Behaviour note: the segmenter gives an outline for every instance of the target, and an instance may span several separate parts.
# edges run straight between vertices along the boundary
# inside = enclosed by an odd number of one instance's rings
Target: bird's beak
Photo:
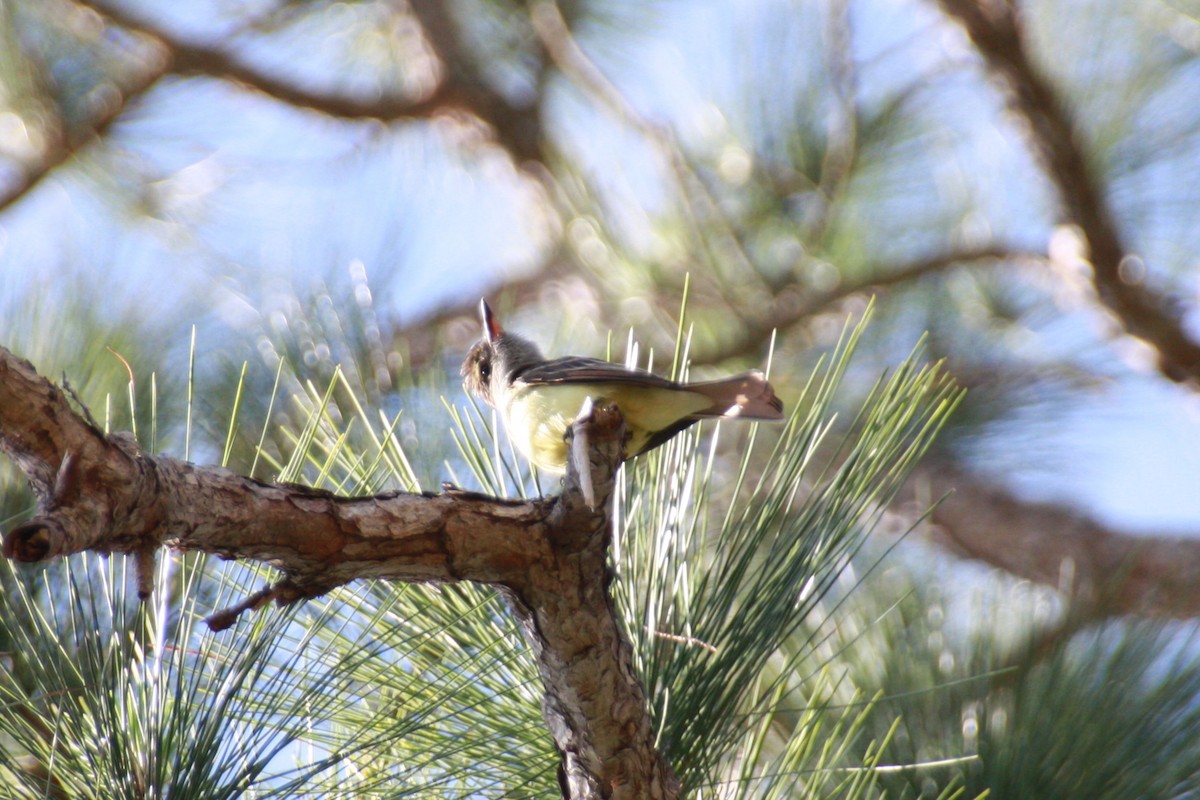
[[[487,342],[492,342],[499,338],[503,333],[503,329],[485,300],[481,299],[480,304],[480,311],[483,328],[483,337]]]

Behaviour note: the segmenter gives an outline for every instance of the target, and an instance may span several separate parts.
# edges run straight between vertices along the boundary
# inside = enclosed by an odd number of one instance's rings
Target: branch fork
[[[265,484],[224,469],[141,453],[130,435],[106,436],[72,409],[64,392],[38,375],[32,366],[0,346],[0,447],[27,475],[40,503],[38,516],[4,535],[3,555],[20,561],[40,561],[82,551],[132,553],[136,559],[138,592],[146,597],[152,588],[155,556],[162,546],[269,564],[284,577],[207,619],[213,631],[232,626],[240,614],[272,602],[296,602],[358,579],[379,578],[410,582],[477,582],[499,588],[519,619],[545,684],[544,714],[561,756],[560,783],[569,798],[677,798],[679,783],[655,747],[653,723],[633,666],[632,650],[609,595],[610,501],[624,453],[625,423],[616,406],[587,407],[572,427],[570,464],[559,496],[521,502],[454,490],[437,495],[396,493],[350,498],[306,488]]]

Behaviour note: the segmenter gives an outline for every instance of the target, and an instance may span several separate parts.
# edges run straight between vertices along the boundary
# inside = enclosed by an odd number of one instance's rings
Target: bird
[[[631,458],[659,446],[702,418],[732,418],[750,420],[783,420],[783,404],[761,371],[753,370],[716,381],[681,383],[642,370],[580,355],[547,360],[534,342],[504,329],[484,298],[479,304],[483,337],[471,347],[461,368],[465,389],[496,410],[515,448],[541,470],[557,474],[566,470],[569,454],[566,433],[587,398],[597,405],[616,404],[626,422],[625,459]]]

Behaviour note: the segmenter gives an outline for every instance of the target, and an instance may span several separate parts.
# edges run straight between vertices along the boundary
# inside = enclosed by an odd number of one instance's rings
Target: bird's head
[[[460,371],[467,389],[490,405],[495,406],[497,398],[520,372],[542,360],[542,356],[536,345],[520,336],[505,331],[484,299],[480,301],[480,311],[483,336],[470,349]]]

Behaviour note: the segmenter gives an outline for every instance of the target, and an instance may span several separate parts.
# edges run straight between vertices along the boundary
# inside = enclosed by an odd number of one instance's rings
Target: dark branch
[[[458,104],[491,126],[498,140],[519,164],[526,161],[545,162],[540,105],[541,91],[524,103],[514,102],[489,85],[483,66],[477,63],[462,41],[458,24],[452,17],[453,4],[435,0],[409,0],[410,7],[447,72],[444,82],[444,91],[453,96]],[[539,58],[536,82],[541,86],[545,77],[545,59]]]
[[[234,81],[292,105],[317,111],[333,116],[355,119],[365,118],[390,119],[427,116],[445,100],[432,96],[417,99],[393,96],[362,98],[308,89],[285,79],[275,77],[245,61],[226,48],[188,40],[111,0],[74,0],[77,4],[89,8],[123,29],[155,41],[169,53],[170,71],[179,74],[201,74]]]
[[[694,353],[692,362],[696,364],[713,363],[757,353],[775,330],[782,334],[850,296],[867,292],[880,291],[960,266],[1021,261],[1043,261],[1045,257],[1041,254],[1011,249],[1001,245],[989,245],[983,247],[949,251],[895,266],[870,268],[865,271],[867,277],[859,281],[847,282],[825,292],[814,293],[799,285],[786,286],[774,296],[768,305],[745,323],[736,336],[724,341],[714,348]]]
[[[160,59],[149,67],[140,67],[130,78],[120,81],[116,92],[98,107],[96,114],[88,121],[57,138],[38,159],[24,164],[20,173],[0,194],[0,212],[13,205],[39,185],[41,181],[58,167],[65,163],[91,143],[101,139],[133,104],[158,82],[170,70],[165,59]]]
[[[1049,80],[1030,60],[1021,31],[1021,21],[1012,3],[971,0],[937,0],[945,13],[964,27],[989,72],[1007,88],[1011,107],[1027,122],[1032,147],[1057,191],[1068,220],[1078,226],[1087,241],[1095,288],[1099,299],[1120,321],[1126,331],[1150,344],[1158,352],[1160,372],[1172,380],[1200,384],[1200,345],[1188,335],[1180,308],[1141,281],[1127,281],[1120,268],[1128,253],[1101,184],[1091,169],[1081,144],[1082,137],[1069,108]]]
[[[1200,541],[1194,537],[1122,533],[1064,505],[1021,500],[1004,489],[982,482],[968,474],[945,469],[923,471],[917,479],[932,497],[947,496],[932,512],[934,541],[962,557],[981,561],[1016,576],[1064,591],[1071,599],[1075,614],[1087,620],[1126,615],[1180,619],[1200,617],[1200,587],[1194,577],[1200,573]]]
[[[155,40],[169,52],[171,72],[187,75],[205,75],[231,81],[291,105],[340,118],[391,120],[425,118],[458,109],[477,117],[492,128],[500,142],[518,162],[541,158],[541,132],[536,103],[516,105],[488,86],[480,69],[473,65],[459,42],[457,28],[442,3],[411,2],[413,13],[423,25],[429,42],[444,64],[446,76],[433,91],[417,98],[402,95],[360,96],[306,87],[257,67],[228,48],[189,40],[109,0],[75,0],[125,29]]]

